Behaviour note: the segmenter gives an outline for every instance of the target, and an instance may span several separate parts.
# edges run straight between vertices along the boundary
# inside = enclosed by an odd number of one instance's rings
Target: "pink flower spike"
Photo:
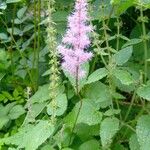
[[[85,49],[88,48],[91,42],[88,36],[89,33],[93,30],[92,26],[88,24],[89,16],[88,18],[87,5],[88,5],[87,0],[76,0],[75,5],[75,9],[73,13],[68,17],[68,27],[67,31],[62,40],[62,44],[58,46],[58,51],[61,55],[63,59],[62,68],[69,72],[72,76],[80,78],[84,77],[86,73],[82,68],[81,65],[86,62],[90,60],[92,57],[92,53],[90,52],[85,52]]]

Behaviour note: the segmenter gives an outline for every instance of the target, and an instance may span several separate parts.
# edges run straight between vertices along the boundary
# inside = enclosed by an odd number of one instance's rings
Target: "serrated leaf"
[[[150,85],[149,84],[138,88],[137,93],[138,95],[144,99],[145,99],[149,101],[150,101]]]
[[[132,54],[133,48],[134,47],[130,46],[122,49],[113,56],[113,60],[115,61],[117,65],[122,65],[128,61]]]
[[[129,85],[133,83],[134,83],[134,82],[133,78],[129,72],[125,70],[115,69],[113,75],[119,80],[120,80],[121,83],[125,85]]]
[[[12,119],[16,119],[20,116],[25,113],[25,111],[23,107],[21,106],[23,105],[17,105],[15,106],[10,110],[8,115],[10,118],[10,119],[14,120]]]
[[[98,141],[94,139],[87,141],[82,144],[79,146],[79,150],[100,150],[100,145]]]
[[[88,78],[86,84],[91,84],[89,83],[95,82],[105,77],[108,73],[107,69],[105,68],[102,68],[98,69],[91,74]]]
[[[144,115],[140,117],[137,122],[136,131],[138,141],[140,146],[140,150],[148,150],[150,147],[150,115]]]
[[[112,142],[112,140],[115,135],[119,129],[119,120],[117,118],[113,117],[114,118],[106,118],[101,122],[100,131],[101,142],[103,147],[105,148],[109,148]]]
[[[40,120],[38,124],[34,125],[28,125],[20,129],[19,132],[10,137],[4,139],[4,141],[6,145],[11,144],[18,146],[17,148],[20,149],[25,148],[27,150],[35,150],[43,143],[53,134],[54,130],[54,126],[48,121],[44,121]]]
[[[81,102],[78,102],[70,113],[66,116],[65,121],[67,124],[68,125],[72,127],[73,127],[73,125],[76,119],[77,115],[79,111],[80,105],[81,107],[79,115],[77,120],[77,124],[82,123],[84,123],[88,125],[94,125],[100,123],[102,118],[102,113],[98,111],[98,109],[93,104],[90,100],[84,99],[82,101],[82,107],[81,104]]]
[[[35,102],[40,103],[41,103],[46,101],[50,99],[50,94],[49,96],[50,93],[49,88],[49,84],[46,84],[44,85],[40,87],[39,87],[38,91],[28,100],[32,103],[37,103]],[[64,92],[64,86],[61,86],[57,88],[59,89],[55,92],[58,94],[60,94]]]
[[[54,113],[53,111],[53,107],[51,102],[48,106],[47,104],[47,112],[49,115],[53,115],[51,114],[55,113],[57,117],[58,116],[64,115],[62,114],[66,111],[67,107],[67,98],[65,94],[61,94],[57,96],[56,99],[56,109]]]
[[[135,134],[134,134],[130,137],[129,142],[130,150],[140,150],[140,147],[137,139],[137,135]]]
[[[102,83],[98,81],[98,82],[91,83],[90,85],[87,85],[84,91],[84,93],[83,93],[85,98],[89,99],[94,103],[92,104],[96,104],[96,107],[99,108],[101,107],[104,108],[108,106],[110,106],[111,102],[111,96],[110,92],[109,87]]]

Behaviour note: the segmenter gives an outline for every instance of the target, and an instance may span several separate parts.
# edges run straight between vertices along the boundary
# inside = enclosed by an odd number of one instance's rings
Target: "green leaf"
[[[103,147],[105,148],[109,148],[112,142],[112,140],[115,135],[119,129],[119,120],[117,118],[113,117],[114,118],[106,118],[101,122],[100,131],[101,142]]]
[[[0,82],[2,80],[5,75],[5,73],[0,73]]]
[[[65,94],[61,94],[57,96],[56,99],[56,110],[57,111],[53,112],[53,107],[52,102],[48,105],[47,106],[47,112],[50,116],[51,115],[54,113],[58,116],[64,115],[62,114],[66,111],[67,107],[67,98]]]
[[[106,116],[112,116],[120,113],[122,111],[119,109],[111,109],[107,110],[104,114]]]
[[[23,105],[17,105],[13,107],[10,111],[8,115],[10,118],[10,119],[14,120],[12,119],[16,119],[20,117],[21,115],[25,113],[25,111],[23,107],[21,106]]]
[[[133,134],[130,138],[129,142],[130,150],[140,150],[140,147],[137,139],[137,135],[135,134]]]
[[[32,107],[31,108],[30,112],[29,110],[24,121],[24,124],[26,124],[30,122],[34,122],[36,117],[42,112],[42,110],[46,107],[47,103],[46,102],[44,103],[39,103],[31,104],[31,106],[26,106],[26,108],[28,107]]]
[[[91,84],[89,83],[95,82],[105,77],[108,73],[107,69],[105,68],[102,68],[98,69],[91,74],[88,78],[86,84]]]
[[[5,33],[0,33],[0,39],[3,40],[7,40],[8,39],[8,35]]]
[[[38,124],[34,125],[28,125],[24,127],[19,129],[19,132],[15,134],[10,137],[4,139],[5,144],[7,145],[12,144],[18,146],[17,148],[20,149],[25,148],[27,150],[35,150],[43,143],[53,134],[54,130],[54,126],[48,121],[44,121],[40,120]]]
[[[119,80],[120,80],[121,83],[125,85],[129,85],[135,82],[134,81],[134,80],[130,73],[128,71],[124,70],[115,69],[113,75]]]
[[[21,8],[17,13],[17,17],[20,19],[23,18],[25,13],[27,9],[26,5],[25,7]]]
[[[119,15],[125,12],[129,7],[134,6],[134,0],[124,0],[126,1],[122,0],[121,1],[121,2],[118,6],[116,10],[116,14]]]
[[[46,84],[40,87],[39,88],[37,92],[29,99],[30,102],[34,103],[38,102],[36,103],[41,103],[46,101],[50,99],[50,94],[49,96],[50,93],[49,88],[49,84]],[[60,86],[59,88],[58,86],[58,91],[56,91],[56,94],[60,94],[64,92],[64,86]]]
[[[127,47],[123,49],[122,49],[113,56],[113,60],[115,61],[117,65],[122,65],[128,61],[132,54],[133,48],[134,47],[130,46],[128,47]]]
[[[20,0],[6,0],[6,3],[16,3],[22,1]]]
[[[144,99],[148,100],[149,102],[150,100],[150,84],[146,85],[143,86],[138,88],[137,93],[138,95]]]
[[[138,141],[140,146],[140,150],[149,150],[150,146],[150,115],[144,115],[140,117],[137,122],[136,131]]]
[[[68,125],[72,127],[73,127],[75,121],[78,113],[80,109],[80,112],[77,120],[77,124],[82,123],[84,123],[90,125],[94,125],[100,123],[102,118],[102,113],[98,111],[98,110],[95,106],[91,101],[87,99],[83,99],[82,101],[82,105],[81,107],[81,102],[78,102],[70,113],[66,116],[65,121],[67,124]]]
[[[87,141],[80,145],[79,150],[100,150],[100,145],[98,141],[94,139]]]
[[[85,89],[83,94],[85,98],[90,99],[93,103],[94,104],[95,104],[97,108],[101,108],[100,107],[104,108],[110,105],[111,103],[111,96],[110,92],[109,87],[102,83],[98,81],[98,82],[91,83],[90,85],[87,85]]]
[[[143,41],[141,40],[143,39],[139,39],[135,38],[134,39],[130,39],[130,41],[128,41],[128,42],[124,44],[122,48],[124,48],[128,46],[137,44]]]
[[[8,123],[10,119],[6,116],[0,116],[0,131],[3,127],[4,126]]]

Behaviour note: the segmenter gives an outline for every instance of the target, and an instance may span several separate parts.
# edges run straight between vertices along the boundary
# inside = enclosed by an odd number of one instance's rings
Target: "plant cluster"
[[[150,145],[150,64],[149,66],[150,58],[150,0],[53,0],[0,0],[0,150],[17,150],[21,149],[30,150],[130,150],[150,150]]]

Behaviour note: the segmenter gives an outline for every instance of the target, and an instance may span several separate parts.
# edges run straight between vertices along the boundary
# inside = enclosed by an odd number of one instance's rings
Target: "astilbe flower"
[[[58,50],[59,52],[62,56],[63,57],[62,68],[70,73],[70,75],[74,76],[75,77],[80,78],[84,77],[85,73],[81,66],[83,64],[92,58],[92,54],[91,52],[87,52],[84,50],[88,48],[90,44],[90,40],[88,36],[88,32],[89,34],[92,30],[92,27],[88,24],[89,16],[88,18],[87,7],[87,1],[85,0],[76,0],[74,12],[68,17],[68,29],[62,40],[62,44],[58,46]]]

